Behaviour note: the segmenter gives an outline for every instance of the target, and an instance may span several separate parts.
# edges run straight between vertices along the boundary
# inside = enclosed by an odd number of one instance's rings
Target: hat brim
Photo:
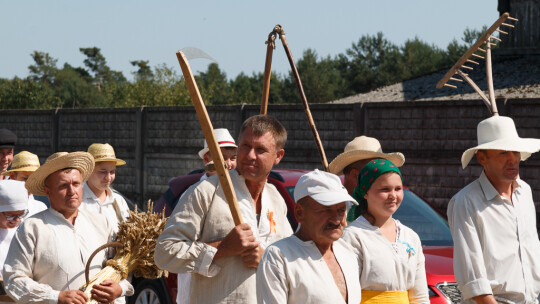
[[[400,167],[405,163],[405,158],[403,154],[399,152],[387,153],[382,153],[378,152],[357,150],[353,150],[339,154],[329,165],[329,171],[334,174],[339,175],[343,174],[343,169],[350,164],[360,160],[380,158],[389,160],[393,163],[398,167]]]
[[[461,159],[462,164],[462,168],[465,169],[475,154],[479,150],[494,150],[513,151],[521,153],[521,161],[524,161],[530,157],[534,153],[540,151],[540,139],[528,138],[513,138],[509,139],[501,139],[479,145],[475,147],[469,149],[464,152]]]
[[[199,157],[202,159],[204,159],[204,155],[208,152],[209,152],[209,149],[210,148],[206,147],[202,149],[198,152]],[[229,147],[237,148],[237,145],[230,143],[224,143],[219,145],[220,148]]]
[[[9,173],[12,172],[34,172],[40,167],[34,166],[32,167],[26,167],[14,169],[8,170],[4,172],[1,173],[2,176],[9,176]]]
[[[31,194],[38,195],[46,195],[44,190],[45,180],[48,176],[57,171],[67,168],[74,168],[80,170],[82,181],[86,181],[91,174],[94,168],[94,159],[92,155],[86,152],[73,152],[63,156],[50,160],[39,167],[28,179],[25,184],[26,188]]]
[[[326,206],[330,206],[345,202],[350,202],[354,204],[358,205],[358,202],[351,196],[347,193],[343,191],[328,191],[320,193],[314,194],[310,194],[310,197],[316,201],[320,204]]]
[[[115,162],[116,166],[121,166],[126,164],[126,162],[124,160],[116,158],[100,158],[99,160],[95,160],[95,163],[104,162]]]

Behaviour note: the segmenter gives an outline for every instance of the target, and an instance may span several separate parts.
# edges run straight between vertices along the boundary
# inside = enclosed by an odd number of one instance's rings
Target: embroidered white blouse
[[[372,225],[362,216],[345,228],[342,238],[352,246],[359,258],[360,270],[360,283],[363,290],[398,291],[408,291],[410,303],[429,303],[429,300],[425,269],[425,261],[419,237],[413,230],[395,220],[398,230],[398,236],[396,242],[390,243],[377,227]]]

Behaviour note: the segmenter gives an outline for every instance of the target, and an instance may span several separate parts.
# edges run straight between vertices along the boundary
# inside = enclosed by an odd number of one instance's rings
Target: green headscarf
[[[367,202],[364,197],[368,190],[378,177],[387,172],[397,172],[402,179],[401,173],[397,166],[387,159],[376,159],[371,161],[362,168],[358,177],[358,184],[355,188],[352,195],[359,204],[360,205],[353,205],[349,210],[347,217],[347,222],[352,222],[367,211]]]

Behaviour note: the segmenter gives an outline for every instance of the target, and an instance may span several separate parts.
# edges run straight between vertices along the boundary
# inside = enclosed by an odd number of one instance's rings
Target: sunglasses
[[[28,210],[25,210],[22,214],[12,215],[8,215],[3,212],[2,213],[8,222],[13,222],[17,220],[17,219],[21,219],[28,215]]]

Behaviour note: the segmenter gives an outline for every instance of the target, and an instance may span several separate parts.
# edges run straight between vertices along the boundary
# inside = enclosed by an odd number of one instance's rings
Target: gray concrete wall
[[[0,111],[0,126],[13,130],[20,137],[16,151],[27,150],[38,154],[42,162],[49,155],[57,151],[74,151],[85,150],[93,142],[108,142],[114,146],[118,157],[127,161],[127,165],[118,168],[114,187],[135,202],[142,205],[148,199],[157,199],[167,188],[168,180],[201,167],[202,162],[197,155],[203,144],[203,136],[193,106],[151,108],[58,110]],[[460,159],[463,151],[476,145],[476,126],[479,121],[488,117],[490,113],[480,100],[467,101],[449,101],[352,104],[324,104],[310,105],[329,162],[341,152],[346,144],[356,136],[365,135],[379,138],[385,152],[401,151],[406,157],[406,163],[402,169],[406,185],[443,210],[454,193],[479,176],[481,169],[474,159],[466,170],[461,169]],[[278,118],[289,131],[285,157],[279,167],[311,169],[323,167],[302,107],[298,105],[269,106],[268,113]],[[500,113],[514,118],[521,137],[540,137],[540,100],[508,100],[499,102]],[[236,137],[244,119],[259,112],[258,106],[208,106],[208,111],[215,128],[226,127]],[[536,154],[522,164],[521,177],[530,184],[534,192],[535,201],[540,201],[540,156]]]

